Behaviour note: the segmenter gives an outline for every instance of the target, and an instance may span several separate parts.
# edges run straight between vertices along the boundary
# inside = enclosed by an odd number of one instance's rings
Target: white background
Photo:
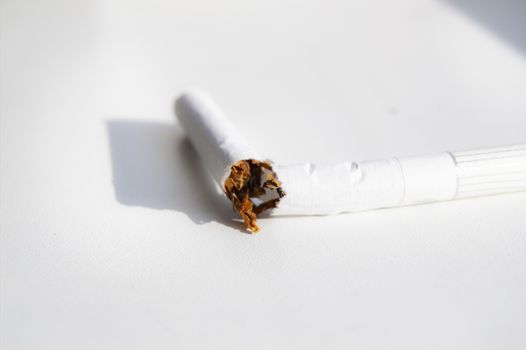
[[[260,152],[279,162],[360,160],[450,150],[461,150],[526,142],[526,2],[519,0],[489,1],[462,0],[276,1],[207,0],[147,1],[101,0],[1,0],[0,76],[1,128],[1,349],[524,349],[526,345],[526,193],[329,217],[261,219],[262,233],[255,236],[242,233],[228,202],[214,192],[194,152],[173,117],[173,100],[184,87],[195,86],[207,90],[242,131],[255,130],[254,144]]]

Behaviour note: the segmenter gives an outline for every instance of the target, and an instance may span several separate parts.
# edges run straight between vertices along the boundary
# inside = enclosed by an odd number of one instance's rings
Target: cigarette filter
[[[310,163],[290,165],[275,164],[262,158],[228,120],[214,102],[204,92],[192,91],[181,95],[176,102],[176,113],[188,136],[213,178],[232,202],[234,210],[240,214],[248,230],[254,233],[260,231],[256,221],[258,215],[266,211],[272,216],[287,215],[326,215],[483,196],[526,190],[526,144],[462,152],[445,152],[421,156],[392,158],[359,162],[346,161],[336,164],[316,164]]]

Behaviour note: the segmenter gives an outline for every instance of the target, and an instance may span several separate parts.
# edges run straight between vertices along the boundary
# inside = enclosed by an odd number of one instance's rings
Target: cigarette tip
[[[180,94],[176,98],[174,102],[174,110],[176,117],[180,120],[195,115],[195,112],[189,112],[191,111],[195,111],[196,108],[202,108],[204,105],[207,108],[213,108],[215,105],[213,101],[209,95],[201,89],[197,88],[187,88],[182,90]]]
[[[208,99],[210,98],[208,94],[203,90],[199,88],[191,87],[187,87],[182,90],[177,96],[176,100],[175,101],[176,105],[181,102],[178,101],[183,101],[187,99]]]

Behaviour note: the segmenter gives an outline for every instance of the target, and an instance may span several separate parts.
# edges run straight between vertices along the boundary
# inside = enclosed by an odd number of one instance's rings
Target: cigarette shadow
[[[453,5],[460,9],[496,33],[523,54],[526,54],[526,22],[525,18],[526,10],[526,1],[522,0],[501,0],[497,1],[493,0],[442,0]]]
[[[240,223],[232,221],[236,218],[226,197],[220,195],[210,177],[201,164],[195,151],[189,141],[178,126],[170,124],[119,120],[111,120],[106,122],[109,139],[113,173],[113,181],[116,198],[119,203],[128,206],[135,206],[163,210],[172,210],[186,214],[194,223],[201,224],[212,222],[217,222],[244,232]]]

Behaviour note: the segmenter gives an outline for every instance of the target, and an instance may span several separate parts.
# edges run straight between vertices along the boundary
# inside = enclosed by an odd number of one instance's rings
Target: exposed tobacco
[[[276,208],[279,201],[285,194],[278,179],[276,174],[269,163],[260,161],[253,159],[239,161],[232,165],[229,177],[225,180],[224,189],[227,196],[232,202],[234,210],[239,213],[246,227],[251,232],[256,234],[259,230],[257,223],[257,215],[269,209]],[[260,197],[266,193],[266,190],[274,191],[279,197],[270,199],[256,206],[252,199]]]

